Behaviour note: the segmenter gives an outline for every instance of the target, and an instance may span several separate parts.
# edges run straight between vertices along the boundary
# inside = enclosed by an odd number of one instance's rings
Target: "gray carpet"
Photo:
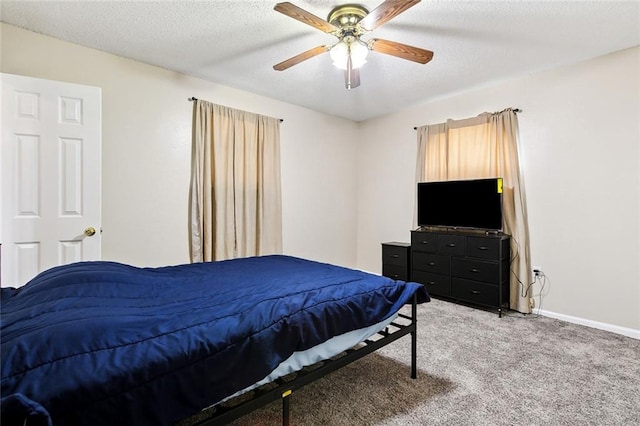
[[[553,319],[510,312],[501,319],[495,313],[437,300],[418,307],[418,379],[409,378],[410,339],[406,337],[324,378],[293,393],[291,397],[291,425],[297,425],[574,425],[640,425],[640,341],[630,338]],[[275,402],[235,421],[232,425],[281,425],[281,403]]]

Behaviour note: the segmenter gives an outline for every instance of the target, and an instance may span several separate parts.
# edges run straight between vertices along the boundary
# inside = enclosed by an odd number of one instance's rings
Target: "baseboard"
[[[607,331],[640,340],[640,330],[614,325],[567,315],[543,310],[534,310],[535,313],[540,315],[557,319],[564,321]]]

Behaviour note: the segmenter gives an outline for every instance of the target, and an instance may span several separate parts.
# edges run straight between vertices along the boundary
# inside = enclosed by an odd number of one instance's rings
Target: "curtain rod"
[[[497,114],[505,111],[509,109],[512,109],[514,113],[518,113],[522,112],[522,110],[518,108],[507,108],[500,111],[494,112],[494,114]],[[417,130],[418,127],[413,127],[414,130]]]
[[[199,100],[195,97],[190,97],[192,98],[188,98],[188,101],[195,101]],[[280,123],[281,122],[285,121],[283,119],[279,119]]]

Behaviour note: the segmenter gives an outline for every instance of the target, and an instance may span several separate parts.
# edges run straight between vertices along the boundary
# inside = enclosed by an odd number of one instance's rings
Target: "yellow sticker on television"
[[[497,181],[497,193],[503,193],[503,180],[502,178],[498,178]]]

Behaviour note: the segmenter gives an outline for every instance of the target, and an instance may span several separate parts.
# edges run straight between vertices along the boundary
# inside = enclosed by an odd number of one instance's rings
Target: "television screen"
[[[488,179],[429,182],[418,183],[417,196],[418,226],[433,226],[488,229],[493,230],[502,230],[502,178],[492,178]]]

